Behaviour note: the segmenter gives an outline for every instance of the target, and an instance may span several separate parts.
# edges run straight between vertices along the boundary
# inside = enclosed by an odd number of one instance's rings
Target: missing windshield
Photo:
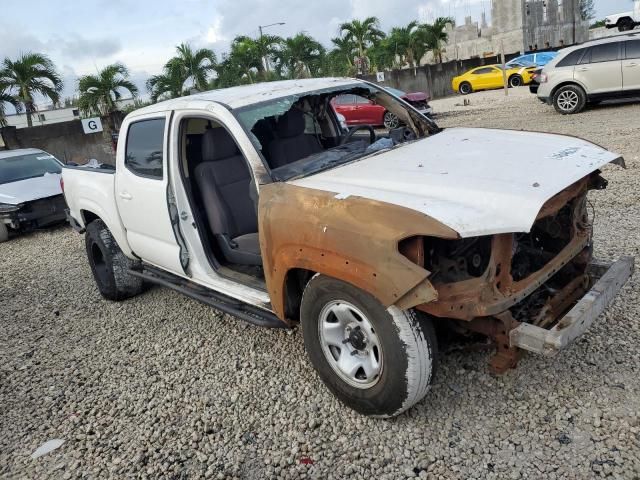
[[[440,130],[433,122],[387,91],[372,84],[356,83],[351,86],[319,90],[300,95],[293,95],[245,107],[234,112],[240,122],[271,171],[272,179],[281,181],[309,174],[362,158],[373,153],[395,147],[409,141],[425,137]],[[384,119],[390,115],[396,116],[398,125],[394,128],[386,128]]]

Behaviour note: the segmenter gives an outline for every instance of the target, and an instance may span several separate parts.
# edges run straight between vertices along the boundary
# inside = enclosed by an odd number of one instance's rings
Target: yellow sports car
[[[503,88],[504,84],[502,65],[488,65],[474,68],[459,76],[453,78],[452,83],[453,90],[461,94],[466,95],[472,93],[473,91]],[[532,73],[537,67],[534,66],[530,67],[521,67],[507,68],[507,79],[509,87],[516,87],[529,84],[532,80]]]

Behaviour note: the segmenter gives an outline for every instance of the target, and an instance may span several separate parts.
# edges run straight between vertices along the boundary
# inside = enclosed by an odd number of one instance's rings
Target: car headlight
[[[0,214],[5,213],[11,213],[19,210],[23,206],[22,204],[14,205],[10,204],[0,203]]]

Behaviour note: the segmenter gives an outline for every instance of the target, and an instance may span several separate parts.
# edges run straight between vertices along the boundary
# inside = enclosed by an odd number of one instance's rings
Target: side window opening
[[[164,143],[165,122],[164,118],[137,121],[130,124],[128,129],[125,154],[125,167],[135,174],[141,176],[157,179],[163,179],[163,165]]]

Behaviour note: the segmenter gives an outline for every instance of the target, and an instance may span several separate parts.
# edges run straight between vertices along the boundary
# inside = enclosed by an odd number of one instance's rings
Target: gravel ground
[[[0,246],[0,476],[7,478],[145,477],[152,478],[361,478],[394,479],[408,477],[456,479],[481,478],[640,478],[640,383],[639,378],[640,308],[638,280],[632,280],[612,307],[579,342],[553,360],[526,355],[517,370],[498,378],[488,373],[488,352],[461,347],[444,353],[429,396],[406,414],[388,421],[364,418],[342,406],[323,386],[305,358],[301,332],[258,329],[170,291],[156,288],[121,304],[103,301],[95,288],[85,257],[82,237],[64,227],[21,237]],[[629,168],[606,167],[609,189],[592,195],[596,211],[596,250],[599,257],[612,258],[625,253],[638,256],[640,213],[640,104],[603,106],[573,117],[562,117],[520,88],[507,99],[501,91],[469,95],[471,107],[457,107],[461,97],[432,102],[442,124],[541,130],[581,136],[624,154]],[[62,447],[35,460],[29,457],[36,448],[49,439],[64,439]]]

